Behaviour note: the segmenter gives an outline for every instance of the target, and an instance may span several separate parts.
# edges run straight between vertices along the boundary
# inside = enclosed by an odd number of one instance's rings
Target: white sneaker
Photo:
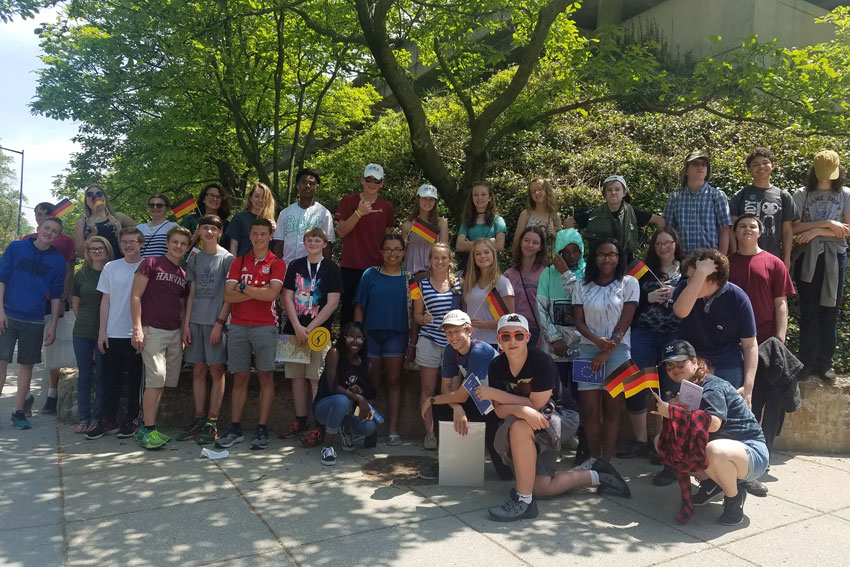
[[[335,466],[337,459],[337,455],[333,447],[324,447],[321,452],[321,464],[329,466]]]
[[[587,470],[591,470],[591,469],[596,461],[596,458],[590,457],[582,463],[570,470],[578,471]]]

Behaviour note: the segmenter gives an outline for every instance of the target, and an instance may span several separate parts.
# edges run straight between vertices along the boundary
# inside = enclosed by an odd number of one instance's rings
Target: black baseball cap
[[[689,342],[682,340],[674,340],[665,347],[662,362],[666,362],[673,361],[680,362],[697,357],[694,347]]]

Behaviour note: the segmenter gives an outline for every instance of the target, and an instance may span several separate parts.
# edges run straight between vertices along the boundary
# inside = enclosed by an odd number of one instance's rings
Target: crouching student
[[[424,401],[421,408],[423,419],[430,411],[435,421],[452,421],[456,432],[464,437],[468,432],[468,422],[485,422],[485,445],[498,475],[503,481],[513,478],[512,470],[502,462],[493,446],[494,439],[500,421],[493,410],[483,417],[474,401],[462,384],[469,372],[474,374],[483,385],[488,384],[488,370],[490,362],[498,355],[495,349],[485,341],[472,339],[473,330],[470,317],[463,310],[455,309],[446,313],[439,328],[444,332],[448,343],[443,352],[442,365],[441,393]],[[419,477],[428,480],[438,480],[439,462],[424,468],[419,472]]]
[[[345,324],[335,345],[328,352],[324,361],[325,365],[313,406],[313,411],[318,423],[325,426],[324,445],[321,452],[321,464],[331,466],[336,465],[337,455],[333,445],[337,434],[341,434],[343,450],[350,451],[354,449],[357,442],[363,439],[365,447],[375,447],[377,440],[377,430],[369,400],[376,396],[376,389],[369,377],[369,360],[365,353],[366,334],[362,324],[355,322]],[[359,409],[359,416],[352,415],[354,406]]]
[[[692,498],[693,506],[703,506],[724,496],[724,510],[717,521],[724,525],[738,525],[744,520],[743,508],[747,493],[743,484],[757,479],[764,474],[769,463],[768,451],[761,427],[738,390],[726,380],[712,374],[712,369],[704,359],[698,358],[694,347],[686,341],[679,340],[671,343],[666,347],[663,362],[671,379],[680,385],[684,381],[692,382],[702,387],[702,397],[699,408],[710,415],[709,436],[705,451],[707,467],[695,475],[700,481],[700,488]],[[660,400],[656,394],[658,404],[657,413],[664,418],[670,418],[669,404]]]
[[[143,259],[136,271],[132,285],[130,303],[133,330],[130,345],[141,352],[145,373],[145,388],[142,400],[143,423],[136,432],[136,440],[144,449],[157,449],[171,440],[156,429],[155,422],[164,387],[174,387],[178,384],[183,355],[182,332],[188,286],[185,270],[179,265],[189,246],[192,234],[185,227],[173,226],[166,235],[167,253],[163,256],[155,256]]]
[[[497,415],[504,420],[496,434],[495,447],[504,460],[512,465],[516,478],[516,485],[504,503],[488,510],[490,520],[507,522],[536,517],[538,512],[535,498],[548,498],[579,487],[596,486],[609,489],[616,494],[627,497],[631,494],[625,482],[604,459],[597,459],[589,470],[555,471],[560,450],[561,420],[556,403],[560,393],[558,371],[553,360],[544,352],[528,345],[530,334],[527,320],[520,315],[513,313],[502,316],[498,321],[497,336],[502,353],[491,362],[488,374],[490,386],[480,386],[476,393],[480,399],[492,401]]]

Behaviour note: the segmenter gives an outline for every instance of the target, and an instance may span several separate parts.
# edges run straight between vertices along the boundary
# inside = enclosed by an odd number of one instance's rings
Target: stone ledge
[[[775,445],[778,450],[811,451],[830,453],[850,453],[850,376],[840,376],[834,385],[816,379],[800,383],[802,407],[794,413],[787,414],[780,436],[776,438]]]

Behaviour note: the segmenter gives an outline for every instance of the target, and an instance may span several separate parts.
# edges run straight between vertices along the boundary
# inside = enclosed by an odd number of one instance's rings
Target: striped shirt
[[[140,224],[136,227],[143,233],[145,240],[142,249],[142,258],[164,256],[167,252],[167,233],[173,226],[178,226],[176,222],[166,221],[158,225],[150,226],[149,223]]]
[[[450,310],[460,308],[462,293],[461,283],[459,279],[455,282],[454,287],[444,292],[439,292],[432,286],[429,278],[425,278],[420,283],[421,290],[426,312],[432,315],[432,322],[420,327],[419,336],[430,339],[440,347],[446,347],[447,341],[444,332],[439,329],[444,317]]]
[[[664,209],[663,216],[666,223],[676,229],[681,240],[684,252],[688,254],[699,248],[711,248],[715,249],[719,247],[719,234],[721,229],[732,224],[727,197],[723,192],[705,183],[695,195],[688,187],[684,187],[670,194]]]

